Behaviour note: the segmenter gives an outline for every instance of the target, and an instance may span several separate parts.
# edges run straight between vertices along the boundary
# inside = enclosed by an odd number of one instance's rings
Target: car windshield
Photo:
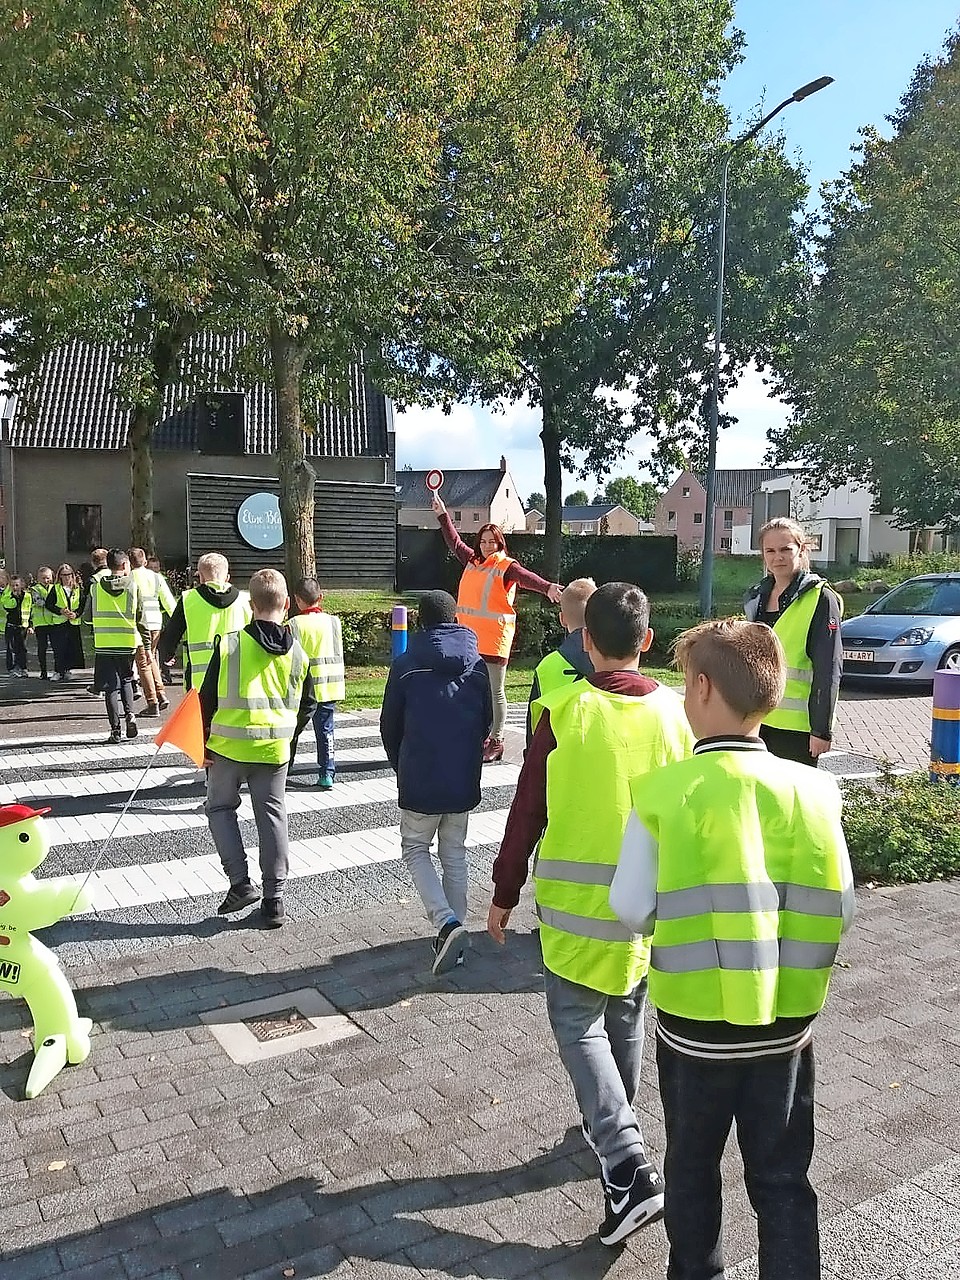
[[[960,580],[916,579],[907,582],[896,588],[873,607],[869,612],[884,615],[960,616]]]

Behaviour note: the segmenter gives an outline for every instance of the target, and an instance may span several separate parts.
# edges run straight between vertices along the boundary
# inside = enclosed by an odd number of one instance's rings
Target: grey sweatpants
[[[491,739],[499,742],[503,740],[503,733],[507,715],[507,702],[505,690],[505,679],[507,668],[506,663],[494,663],[484,659],[491,687],[493,710],[493,721],[490,733]]]
[[[469,813],[431,815],[400,809],[400,826],[402,859],[409,870],[433,928],[439,931],[452,917],[462,924],[466,922],[468,875],[465,843]],[[435,836],[437,840],[437,857],[441,865],[442,879],[437,874],[431,849]]]
[[[562,1059],[573,1086],[586,1129],[598,1153],[604,1176],[630,1157],[645,1162],[643,1135],[633,1104],[640,1080],[644,1034],[643,1009],[647,983],[645,976],[633,991],[623,996],[611,996],[572,982],[544,968],[547,1011]]]
[[[279,765],[239,762],[211,753],[211,763],[207,772],[207,796],[205,805],[209,827],[225,873],[233,886],[249,879],[249,869],[237,818],[241,786],[246,782],[250,795],[258,834],[260,870],[264,897],[280,897],[288,873],[289,843],[285,795],[287,764]]]

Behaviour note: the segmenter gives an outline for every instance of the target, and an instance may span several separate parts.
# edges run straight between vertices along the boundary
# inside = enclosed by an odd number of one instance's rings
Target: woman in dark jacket
[[[768,575],[747,594],[744,606],[747,619],[770,625],[783,643],[788,676],[783,699],[761,726],[761,735],[771,753],[816,767],[819,755],[830,749],[842,666],[842,644],[840,630],[843,602],[822,577],[810,572],[806,535],[801,527],[792,519],[778,518],[768,522],[760,529],[759,542]]]

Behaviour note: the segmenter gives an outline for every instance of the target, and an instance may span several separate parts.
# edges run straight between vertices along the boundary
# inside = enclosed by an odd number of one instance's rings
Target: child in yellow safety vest
[[[8,674],[20,677],[27,675],[26,637],[31,631],[31,618],[32,598],[23,577],[15,575],[0,596],[0,605],[5,617],[6,667]]]
[[[640,656],[652,643],[647,599],[639,587],[608,582],[591,594],[585,609],[584,646],[595,672],[540,699],[542,712],[523,764],[501,847],[493,868],[494,896],[488,915],[488,931],[499,943],[526,878],[529,859],[536,848],[535,893],[549,1019],[580,1107],[584,1137],[599,1159],[606,1214],[598,1230],[601,1243],[612,1247],[660,1215],[663,1203],[663,1180],[649,1160],[634,1103],[640,1080],[648,946],[639,933],[620,924],[609,907],[608,896],[631,806],[630,779],[689,755],[694,742],[678,695],[638,672]]]
[[[293,594],[298,613],[289,622],[290,629],[308,655],[317,705],[312,718],[317,748],[318,780],[319,789],[328,790],[333,787],[336,773],[334,724],[336,703],[345,698],[345,670],[340,619],[322,609],[323,595],[316,577],[308,577],[300,580]],[[296,740],[292,748],[291,761],[296,753]]]
[[[583,647],[584,614],[587,601],[597,588],[593,578],[581,578],[570,582],[562,591],[559,603],[560,621],[567,634],[560,646],[545,655],[535,669],[527,710],[526,745],[530,745],[540,714],[538,703],[542,696],[592,673],[593,667]]]
[[[853,881],[841,824],[841,794],[834,778],[773,755],[758,733],[764,718],[783,696],[787,668],[776,632],[758,622],[705,622],[682,635],[675,654],[685,676],[685,709],[698,740],[692,757],[633,781],[633,809],[609,895],[610,906],[626,927],[652,935],[648,993],[657,1013],[657,1061],[666,1132],[665,1223],[670,1246],[669,1275],[678,1280],[724,1275],[721,1241],[721,1158],[734,1121],[744,1165],[746,1189],[758,1219],[760,1280],[818,1280],[821,1274],[816,1196],[807,1177],[814,1147],[814,1068],[811,1026],[826,997],[840,935],[854,917]]]

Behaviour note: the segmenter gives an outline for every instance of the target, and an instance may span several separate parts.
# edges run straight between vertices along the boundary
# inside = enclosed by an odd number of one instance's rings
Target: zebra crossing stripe
[[[90,881],[95,913],[225,893],[228,885],[217,856],[213,854],[142,865],[97,870]],[[399,825],[343,833],[290,842],[289,880],[327,874],[335,870],[400,860]],[[502,809],[471,814],[466,842],[468,849],[497,843],[502,837],[509,809]],[[80,886],[85,876],[78,874],[50,879],[54,883]],[[244,850],[255,866],[258,854],[255,848]]]
[[[398,803],[398,795],[395,777],[353,781],[339,781],[330,791],[287,789],[286,804],[288,815],[319,814],[377,803]],[[164,799],[164,809],[144,813],[134,809],[126,815],[115,834],[115,840],[150,837],[161,831],[172,832],[205,829],[208,822],[202,808],[202,794],[196,793],[184,797],[182,803],[190,805],[188,812],[174,808],[181,801]],[[102,840],[112,831],[116,812],[107,810],[96,814],[61,817],[52,814],[43,821],[51,848]],[[484,770],[481,779],[481,792],[500,787],[514,787],[519,775],[519,765],[498,765]],[[253,820],[249,798],[244,795],[238,813],[239,820]],[[144,787],[137,799],[150,800],[150,787]],[[189,784],[196,784],[199,774],[192,770],[189,774]]]
[[[22,771],[60,766],[80,765],[114,760],[121,766],[124,757],[150,755],[155,748],[151,737],[144,731],[138,738],[127,740],[117,745],[103,743],[103,734],[97,735],[100,746],[74,747],[72,740],[70,745],[59,749],[48,746],[45,751],[7,755],[6,750],[10,744],[0,741],[4,753],[0,755],[0,769]],[[379,739],[379,726],[367,723],[358,722],[348,725],[340,725],[343,739],[356,740],[372,738]],[[166,758],[183,754],[170,744],[164,744],[160,753]],[[313,735],[308,732],[311,744]]]

